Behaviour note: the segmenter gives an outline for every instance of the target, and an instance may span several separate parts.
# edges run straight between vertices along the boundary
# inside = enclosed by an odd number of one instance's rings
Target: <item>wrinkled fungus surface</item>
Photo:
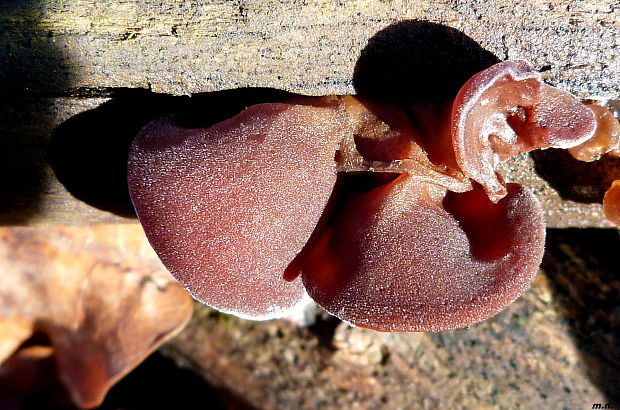
[[[596,122],[592,111],[571,95],[543,83],[539,74],[523,61],[499,63],[484,71],[473,76],[460,90],[452,107],[452,139],[458,165],[466,175],[482,185],[494,203],[506,195],[506,189],[497,176],[495,169],[498,163],[518,154],[541,148],[571,148],[589,139],[594,135]]]
[[[495,170],[498,163],[523,152],[547,147],[572,148],[592,139],[602,116],[568,94],[543,83],[539,74],[523,61],[509,61],[497,64],[471,78],[452,100],[408,105],[373,101],[354,96],[298,97],[281,103],[253,105],[234,117],[207,129],[187,129],[170,116],[149,124],[135,139],[129,157],[129,184],[132,200],[149,240],[167,268],[198,300],[219,310],[254,319],[265,319],[284,316],[308,295],[330,313],[354,325],[385,331],[437,331],[467,326],[489,318],[504,309],[528,287],[542,259],[544,240],[544,217],[536,197],[524,187],[504,183]],[[387,178],[366,178],[366,183],[347,190],[354,176],[336,185],[337,175],[383,175]]]

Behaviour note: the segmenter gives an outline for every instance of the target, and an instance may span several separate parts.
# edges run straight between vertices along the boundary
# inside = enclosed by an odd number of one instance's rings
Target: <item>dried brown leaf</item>
[[[188,322],[192,309],[192,300],[184,290],[165,270],[148,245],[139,225],[115,225],[86,228],[61,227],[45,228],[11,227],[0,228],[0,363],[6,360],[23,342],[34,334],[43,335],[48,338],[53,349],[57,375],[76,405],[87,408],[100,404],[111,386],[139,363],[163,342],[178,332]]]

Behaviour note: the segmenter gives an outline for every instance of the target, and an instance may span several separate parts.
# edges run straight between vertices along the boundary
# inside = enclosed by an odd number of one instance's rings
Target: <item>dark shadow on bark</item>
[[[71,69],[54,41],[52,33],[39,25],[38,17],[45,13],[43,2],[32,0],[10,0],[0,2],[0,87],[1,100],[0,105],[0,225],[24,225],[38,213],[45,193],[48,168],[45,159],[45,147],[54,124],[56,114],[52,99],[44,98],[52,94],[71,87]]]
[[[354,86],[358,94],[371,98],[406,102],[417,101],[439,101],[454,98],[462,85],[474,74],[500,61],[495,55],[481,47],[478,43],[459,30],[443,25],[421,20],[406,20],[386,27],[372,36],[362,52],[356,64],[353,80]]]
[[[58,180],[78,199],[100,209],[127,217],[136,217],[129,196],[127,181],[127,157],[133,139],[144,126],[151,121],[166,115],[175,114],[181,123],[188,128],[204,128],[229,118],[251,105],[263,102],[280,101],[291,94],[282,91],[258,88],[247,88],[199,94],[191,97],[178,97],[155,93],[141,89],[117,89],[112,92],[111,99],[95,109],[79,114],[64,122],[54,131],[48,147],[48,160]]]
[[[321,312],[317,317],[315,323],[307,328],[315,338],[316,336],[317,343],[320,349],[324,352],[327,358],[337,351],[334,341],[335,333],[337,328],[342,322],[337,318],[325,312]]]
[[[600,160],[593,162],[585,162],[574,159],[566,150],[558,149],[549,149],[530,152],[537,174],[547,181],[552,188],[556,190],[562,199],[585,203],[602,203],[605,192],[615,179],[620,179],[620,158],[604,157]]]
[[[49,161],[59,181],[77,198],[95,207],[123,216],[135,216],[129,197],[126,181],[127,156],[132,140],[142,127],[152,120],[170,113],[177,113],[182,122],[189,128],[204,128],[231,117],[250,105],[267,102],[281,101],[292,94],[280,90],[260,88],[246,88],[199,94],[190,97],[177,97],[136,89],[113,89],[111,100],[92,110],[79,114],[60,125],[54,132],[49,147]],[[473,74],[495,63],[498,59],[460,31],[446,26],[422,21],[412,20],[395,24],[381,31],[370,39],[356,66],[354,81],[358,93],[375,98],[406,101],[450,98],[454,95],[461,85]]]
[[[133,138],[146,123],[174,110],[187,103],[187,98],[169,96],[138,89],[116,90],[110,100],[96,108],[79,114],[66,121],[54,130],[48,148],[48,159],[57,178],[67,189],[75,197],[93,206],[126,217],[135,216],[129,197],[127,185],[127,154]]]
[[[547,245],[542,267],[553,285],[556,307],[567,320],[591,381],[605,394],[609,402],[620,403],[620,269],[618,263],[618,249],[620,249],[620,235],[616,229],[547,229]]]

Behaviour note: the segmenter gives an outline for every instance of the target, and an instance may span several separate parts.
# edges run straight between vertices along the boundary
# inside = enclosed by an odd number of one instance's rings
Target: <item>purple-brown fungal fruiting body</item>
[[[302,97],[279,103],[253,105],[234,117],[204,130],[183,128],[172,115],[149,124],[137,136],[130,151],[128,180],[132,201],[149,241],[171,273],[200,301],[219,310],[245,318],[266,319],[284,316],[308,295],[330,313],[354,325],[385,331],[436,331],[464,327],[489,318],[507,307],[529,286],[543,257],[544,217],[536,197],[523,186],[504,183],[495,170],[498,163],[523,152],[547,147],[572,148],[592,139],[597,125],[597,114],[570,95],[543,83],[539,74],[523,61],[508,61],[497,64],[469,79],[452,101],[407,105],[372,101],[352,96]],[[377,176],[366,188],[346,189],[352,178],[336,185],[338,174]]]
[[[327,203],[336,180],[336,165],[334,155],[344,134],[342,113],[335,109],[287,104],[261,104],[250,107],[238,115],[208,129],[190,130],[180,127],[171,116],[150,124],[138,136],[131,151],[129,166],[129,183],[133,202],[150,241],[164,264],[188,289],[195,298],[219,310],[254,319],[266,319],[280,316],[302,300],[305,291],[300,280],[288,282],[282,278],[283,272],[308,241]]]

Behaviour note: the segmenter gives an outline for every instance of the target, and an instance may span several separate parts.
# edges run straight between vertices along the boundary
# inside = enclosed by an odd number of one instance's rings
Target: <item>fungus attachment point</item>
[[[524,61],[505,61],[473,76],[460,90],[454,102],[452,115],[453,143],[457,163],[465,174],[482,185],[492,201],[496,202],[506,194],[505,188],[494,171],[498,163],[518,154],[541,148],[569,148],[581,144],[594,134],[596,123],[593,112],[571,95],[544,84],[539,75]]]
[[[438,138],[437,129],[449,132],[449,125],[442,124],[440,116],[435,115],[434,110],[417,109],[418,123],[411,120],[404,106],[395,103],[377,102],[354,96],[341,96],[341,100],[350,119],[354,143],[341,143],[350,149],[351,144],[355,147],[345,160],[339,164],[339,170],[345,172],[376,170],[409,174],[419,179],[442,186],[454,192],[464,192],[472,188],[470,181],[458,169],[445,165],[443,157],[454,158],[449,135]],[[436,158],[444,156],[435,163],[429,157],[429,145]]]
[[[444,189],[404,175],[394,181],[351,199],[346,205],[334,225],[324,233],[308,257],[302,271],[302,278],[310,296],[330,313],[354,325],[385,331],[437,331],[467,326],[490,317],[504,309],[528,287],[542,259],[544,240],[544,220],[539,203],[529,191],[512,184],[507,187],[508,195],[496,204],[491,203],[480,186],[464,194],[448,193]]]
[[[130,152],[129,173],[130,193],[138,215],[151,244],[165,265],[196,299],[219,310],[254,319],[267,319],[281,316],[301,301],[305,293],[300,280],[290,282],[283,279],[283,272],[308,241],[331,194],[336,178],[335,152],[344,132],[342,113],[334,107],[318,107],[284,104],[261,104],[250,107],[234,117],[207,129],[184,129],[169,117],[150,124],[137,137]]]
[[[543,256],[544,220],[539,203],[529,191],[515,184],[505,185],[495,171],[498,162],[537,148],[572,148],[591,138],[606,120],[568,94],[546,85],[527,63],[518,61],[498,63],[471,78],[452,101],[409,104],[385,103],[352,96],[292,97],[284,104],[254,105],[233,118],[206,129],[184,129],[170,117],[148,125],[135,140],[130,154],[129,179],[131,197],[148,238],[166,266],[196,298],[218,310],[259,320],[283,316],[307,294],[332,314],[355,325],[386,331],[435,331],[468,326],[502,311],[528,287]],[[338,173],[386,175],[390,177],[373,179],[375,187],[364,192],[339,185],[326,210]]]

